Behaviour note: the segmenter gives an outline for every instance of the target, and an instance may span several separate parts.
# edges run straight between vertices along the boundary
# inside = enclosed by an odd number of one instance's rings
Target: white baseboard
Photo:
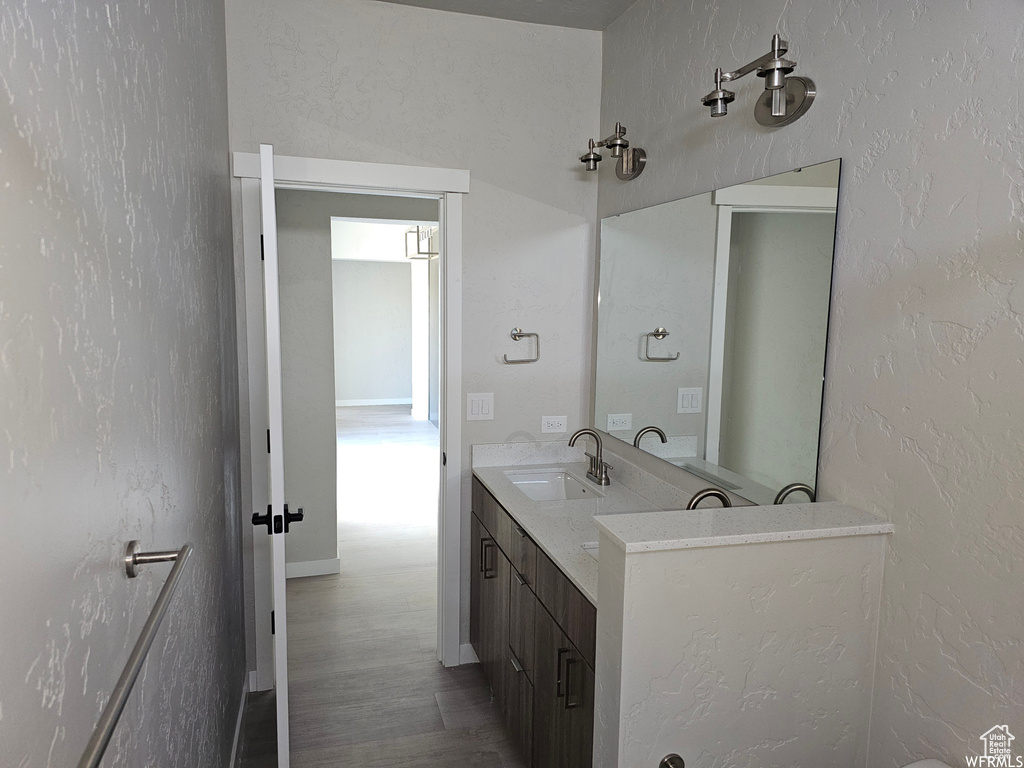
[[[412,405],[412,397],[407,398],[394,398],[372,399],[360,399],[336,400],[336,407],[372,406],[381,405]]]
[[[246,672],[243,677],[242,690],[241,695],[234,733],[232,750],[229,764],[229,768],[235,768],[238,762],[240,756],[238,752],[241,737],[243,718],[249,690],[251,672]]]
[[[459,664],[468,664],[479,663],[479,659],[471,644],[470,643],[460,644]]]
[[[339,574],[340,572],[340,559],[336,557],[332,559],[286,563],[286,578],[297,578],[313,576]]]

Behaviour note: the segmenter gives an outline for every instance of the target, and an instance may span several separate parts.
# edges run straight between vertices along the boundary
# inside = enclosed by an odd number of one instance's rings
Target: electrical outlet
[[[567,416],[543,416],[541,424],[541,433],[565,433],[567,428]]]
[[[679,388],[677,399],[677,414],[698,414],[702,412],[702,388]]]
[[[474,420],[493,420],[494,401],[494,397],[493,393],[467,393],[467,410],[466,417],[467,421]]]
[[[608,414],[607,421],[607,431],[623,431],[632,429],[632,413],[625,414]]]

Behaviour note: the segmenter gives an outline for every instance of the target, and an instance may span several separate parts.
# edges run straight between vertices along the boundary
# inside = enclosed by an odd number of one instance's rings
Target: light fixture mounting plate
[[[630,148],[623,151],[623,156],[619,158],[615,166],[617,178],[623,181],[632,180],[639,176],[644,170],[647,160],[647,155],[644,149],[640,148]],[[627,165],[627,154],[631,156]]]
[[[812,104],[816,95],[816,85],[810,78],[799,76],[788,76],[786,80],[785,88],[786,96],[786,115],[779,117],[773,116],[771,112],[772,95],[770,91],[764,91],[755,105],[755,119],[761,125],[768,127],[779,127],[790,124],[804,115]]]

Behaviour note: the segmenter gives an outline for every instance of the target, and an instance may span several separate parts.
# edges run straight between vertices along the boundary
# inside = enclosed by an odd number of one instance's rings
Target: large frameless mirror
[[[772,504],[780,490],[796,482],[815,488],[833,258],[840,163],[839,159],[718,190],[602,219],[595,377],[595,426],[638,447],[758,504]],[[806,495],[794,493],[788,501],[807,501]]]

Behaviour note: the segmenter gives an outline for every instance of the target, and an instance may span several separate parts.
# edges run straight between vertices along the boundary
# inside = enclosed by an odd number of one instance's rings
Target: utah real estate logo
[[[1015,757],[1012,754],[1012,741],[1016,738],[1008,731],[1008,725],[995,725],[979,737],[985,746],[983,755],[970,755],[965,757],[967,766],[981,768],[1024,768],[1024,756],[1019,755]]]

